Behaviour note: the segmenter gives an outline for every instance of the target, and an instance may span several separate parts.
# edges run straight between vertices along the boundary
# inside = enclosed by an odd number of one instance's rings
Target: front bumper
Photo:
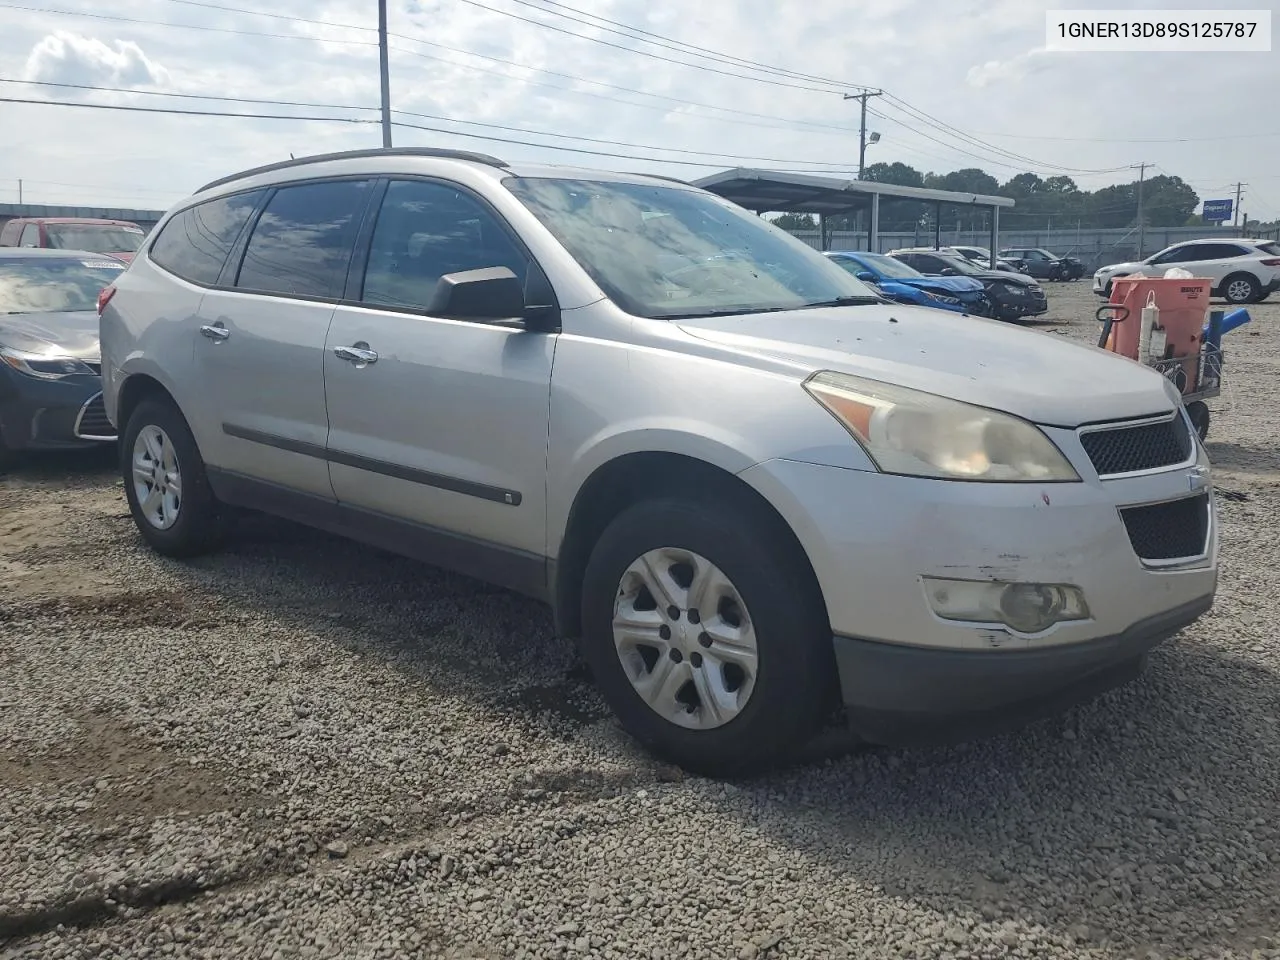
[[[1090,647],[1108,651],[1104,665],[1129,656],[1130,647],[1114,638],[1161,633],[1145,625],[1178,621],[1184,611],[1208,609],[1217,585],[1217,522],[1211,487],[1198,492],[1207,498],[1204,537],[1196,555],[1174,562],[1140,560],[1120,512],[1124,508],[1186,500],[1199,482],[1196,469],[1206,466],[1202,449],[1182,467],[1103,480],[1085,470],[1087,459],[1072,431],[1047,430],[1087,480],[1058,484],[990,484],[920,479],[783,460],[766,460],[741,475],[779,510],[806,551],[822,592],[836,643],[847,707],[881,712],[896,703],[902,712],[913,714],[933,698],[949,667],[941,666],[930,679],[928,663],[967,663],[979,675],[988,667],[993,677],[1017,673],[1020,654],[1047,655],[1051,651],[1074,663]],[[929,606],[924,578],[1074,585],[1084,593],[1089,619],[1060,622],[1036,635],[1019,634],[1003,626],[944,620]],[[973,688],[954,697],[973,696],[972,703],[939,702],[940,708],[1001,706],[1004,680],[983,689],[961,673],[949,684]],[[865,662],[872,665],[870,686],[861,679]]]
[[[1207,596],[1142,620],[1118,634],[1077,644],[999,654],[923,649],[835,636],[834,648],[842,694],[851,727],[866,741],[891,745],[959,739],[998,732],[1059,711],[1137,677],[1150,650],[1208,611],[1214,598]]]
[[[75,376],[57,380],[43,380],[0,368],[0,434],[6,447],[12,450],[48,450],[86,448],[116,441],[116,430],[107,419],[102,405],[100,377],[94,376]]]

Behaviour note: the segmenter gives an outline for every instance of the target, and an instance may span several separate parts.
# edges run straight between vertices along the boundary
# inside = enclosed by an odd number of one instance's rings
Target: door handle
[[[378,359],[378,353],[368,347],[367,343],[362,341],[353,345],[335,347],[333,351],[336,356],[359,366],[375,363]]]
[[[224,341],[230,337],[230,331],[220,322],[210,325],[201,325],[200,330],[201,334],[207,338],[219,342]]]

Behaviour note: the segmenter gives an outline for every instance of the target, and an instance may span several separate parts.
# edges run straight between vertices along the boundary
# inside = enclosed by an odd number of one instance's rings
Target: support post
[[[392,137],[389,78],[388,28],[387,15],[387,0],[378,0],[379,18],[379,53],[381,88],[381,121],[383,148],[392,147]]]
[[[999,206],[993,205],[992,210],[990,237],[990,266],[992,270],[996,269],[999,233]]]
[[[940,233],[941,213],[942,205],[941,201],[937,201],[935,205],[935,219],[934,242],[934,250],[940,250]]]
[[[870,253],[879,253],[879,237],[880,193],[872,193],[868,249]]]

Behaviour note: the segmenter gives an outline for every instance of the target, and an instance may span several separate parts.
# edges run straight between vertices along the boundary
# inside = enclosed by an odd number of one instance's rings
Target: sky
[[[1280,218],[1280,45],[1271,53],[1070,53],[1045,50],[1045,11],[1077,7],[1195,9],[1209,4],[1169,2],[1064,3],[1058,0],[703,0],[389,0],[391,100],[397,123],[396,146],[440,146],[482,151],[502,158],[659,173],[691,180],[735,165],[856,175],[860,104],[844,96],[870,87],[868,128],[881,138],[867,149],[867,163],[899,161],[937,173],[978,165],[1002,181],[1020,172],[1071,176],[1086,190],[1136,178],[1132,165],[1184,178],[1203,198],[1228,197],[1243,180],[1243,210],[1255,221]],[[24,201],[165,209],[210,179],[287,157],[380,145],[377,0],[116,0],[0,0],[0,202]],[[15,99],[344,120],[216,117],[8,102]],[[1234,6],[1267,9],[1280,24],[1280,0],[1255,0]]]

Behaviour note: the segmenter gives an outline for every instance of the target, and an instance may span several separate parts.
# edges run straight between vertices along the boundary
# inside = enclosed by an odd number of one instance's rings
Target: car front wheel
[[[657,754],[701,775],[730,776],[757,773],[783,760],[817,728],[825,701],[823,694],[831,675],[831,639],[820,597],[780,534],[751,511],[723,503],[664,499],[640,503],[627,509],[609,525],[592,551],[583,585],[584,654],[606,700],[630,734]]]
[[[205,553],[217,546],[226,530],[226,513],[210,487],[205,467],[194,438],[183,416],[171,401],[149,398],[139,404],[128,420],[120,445],[121,467],[127,501],[139,532],[152,548],[168,557],[189,557]]]

